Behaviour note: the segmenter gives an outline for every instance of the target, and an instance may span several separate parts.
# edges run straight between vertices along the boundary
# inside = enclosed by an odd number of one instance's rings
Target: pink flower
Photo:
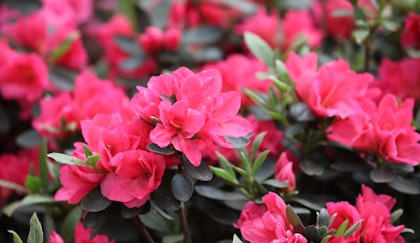
[[[74,21],[78,24],[83,23],[91,17],[93,13],[93,6],[94,0],[67,0],[58,2],[53,0],[42,0],[43,7],[44,11],[49,11],[53,12],[56,16],[64,21]]]
[[[254,33],[260,37],[268,43],[272,48],[277,47],[280,40],[279,34],[278,34],[280,26],[280,18],[278,13],[273,11],[269,14],[262,8],[258,8],[254,15],[246,19],[240,24],[235,27],[235,32],[242,35],[244,32],[248,31]]]
[[[410,12],[404,21],[404,28],[401,34],[401,37],[400,42],[402,46],[407,47],[413,47],[417,49],[420,49],[420,15],[417,14],[413,12]]]
[[[222,78],[223,83],[222,86],[222,91],[236,91],[241,93],[241,100],[243,105],[246,106],[253,104],[253,101],[246,95],[241,92],[244,88],[262,92],[264,93],[268,92],[269,86],[273,83],[269,80],[261,80],[256,77],[254,73],[267,71],[266,65],[259,60],[254,58],[249,57],[239,54],[233,54],[228,56],[226,60],[217,62],[212,64],[208,64],[203,67],[203,70],[210,69],[216,69],[220,71]],[[237,66],[241,66],[241,69],[236,69]]]
[[[240,95],[235,92],[221,92],[222,83],[220,73],[215,70],[206,70],[196,74],[186,68],[179,68],[170,75],[165,74],[149,79],[147,90],[139,87],[140,93],[134,96],[132,103],[135,111],[141,118],[154,127],[150,135],[151,141],[161,147],[172,145],[175,149],[184,153],[194,166],[198,166],[201,162],[201,150],[213,144],[219,144],[225,146],[231,146],[224,137],[228,136],[237,137],[248,135],[252,130],[251,124],[244,118],[237,116],[240,106]]]
[[[55,97],[47,97],[42,99],[40,103],[41,114],[33,120],[32,124],[34,128],[44,136],[48,137],[59,138],[63,138],[69,133],[73,132],[79,128],[79,116],[75,105],[70,93],[65,92]],[[64,121],[66,127],[62,127]]]
[[[52,231],[49,236],[49,240],[45,243],[65,243],[63,239],[61,237],[56,231]]]
[[[101,183],[101,193],[110,200],[122,202],[128,207],[140,207],[149,200],[151,194],[160,184],[165,168],[165,161],[162,156],[141,150],[132,150],[130,151],[120,152],[113,157],[110,162],[110,166],[115,167],[115,173],[108,173]]]
[[[285,182],[289,184],[289,187],[287,188],[287,192],[291,192],[295,190],[296,186],[296,177],[293,171],[293,163],[288,157],[286,152],[283,152],[280,156],[276,163],[275,168],[274,178],[279,181]]]
[[[10,99],[24,102],[32,104],[33,103],[40,99],[45,89],[49,86],[48,71],[46,64],[43,61],[37,54],[22,53],[22,54],[15,52],[2,42],[0,45],[0,50],[1,52],[5,51],[8,55],[2,62],[0,69],[0,92],[5,99]],[[3,58],[0,54],[0,59],[4,59]]]
[[[381,62],[378,69],[378,80],[372,83],[373,87],[378,87],[382,90],[384,94],[390,93],[395,95],[401,99],[404,99],[410,97],[420,101],[420,58],[405,58],[397,61],[393,61],[385,58]]]
[[[287,57],[285,64],[292,80],[295,81],[299,79],[302,74],[308,71],[316,72],[318,68],[318,58],[317,53],[313,52],[309,53],[304,56],[301,57],[294,52],[290,52]]]
[[[85,228],[81,222],[77,222],[74,235],[74,242],[77,243],[115,243],[115,240],[111,240],[105,235],[97,234],[92,239],[91,234],[93,229],[89,228]]]
[[[282,23],[283,35],[283,39],[281,47],[284,51],[290,48],[299,37],[299,36],[303,36],[310,47],[315,48],[319,47],[321,44],[323,36],[323,33],[321,29],[316,28],[310,14],[307,10],[288,10],[285,15]]]
[[[356,223],[362,218],[359,213],[356,207],[345,201],[340,202],[330,202],[326,204],[327,211],[330,216],[337,214],[334,220],[328,229],[333,229],[337,230],[344,221],[348,219],[348,225],[347,229]],[[351,243],[355,243],[360,242],[360,237],[361,227],[359,226],[351,235],[345,238],[345,242]],[[341,237],[337,238],[333,237],[330,242],[341,242]]]
[[[342,60],[336,60],[321,66],[318,72],[309,71],[302,73],[296,81],[296,91],[302,100],[319,116],[321,116],[346,118],[352,114],[358,113],[361,109],[359,100],[363,98],[367,91],[368,85],[374,78],[369,74],[357,74],[351,70],[348,64]]]
[[[362,193],[357,197],[356,206],[361,216],[364,220],[362,222],[361,240],[364,242],[401,242],[405,242],[400,234],[404,228],[404,225],[394,226],[392,225],[390,212],[396,202],[395,198],[382,194],[378,195],[374,193],[372,189],[362,184]]]
[[[155,54],[164,49],[173,51],[179,46],[182,34],[179,30],[175,28],[171,28],[165,31],[153,26],[148,26],[144,33],[140,34],[138,41],[140,45],[146,53],[151,54]]]
[[[252,243],[256,242],[261,243],[278,242],[303,243],[307,242],[306,238],[299,234],[293,232],[293,228],[286,216],[286,205],[282,199],[276,194],[272,192],[270,192],[261,198],[266,205],[258,205],[253,202],[248,202],[241,213],[240,218],[234,225],[235,227],[239,228],[244,239]]]

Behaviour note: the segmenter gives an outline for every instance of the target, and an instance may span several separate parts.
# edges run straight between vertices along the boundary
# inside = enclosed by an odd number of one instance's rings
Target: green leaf
[[[398,209],[392,212],[391,217],[391,222],[394,223],[398,220],[403,213],[405,211],[401,208]]]
[[[234,234],[232,243],[243,243],[240,239],[236,234]]]
[[[251,32],[245,32],[244,35],[244,39],[247,46],[254,55],[265,63],[268,67],[272,67],[274,63],[274,51],[267,42],[257,35]]]
[[[97,187],[89,192],[81,201],[80,205],[82,209],[83,209],[90,212],[98,212],[104,210],[110,206],[112,202],[108,199],[103,196],[99,187]]]
[[[49,195],[39,194],[30,194],[23,198],[21,202],[21,206],[36,204],[45,203],[53,203],[54,201],[54,200],[53,196]]]
[[[296,232],[300,233],[304,231],[304,227],[302,222],[299,217],[295,212],[290,204],[289,203],[286,207],[286,215],[289,221],[292,225],[294,228]]]
[[[365,14],[361,8],[356,4],[352,6],[354,6],[354,17],[355,21],[359,21],[358,20],[362,21],[366,21],[366,17]]]
[[[49,185],[49,175],[47,161],[47,148],[46,139],[43,139],[40,148],[39,156],[39,160],[38,164],[40,181],[42,191],[45,192],[45,193],[49,191],[48,189]]]
[[[30,193],[30,191],[26,188],[16,183],[9,181],[1,179],[0,180],[0,187],[4,187],[10,189],[26,194]]]
[[[251,170],[252,175],[256,173],[256,172],[261,166],[263,164],[267,157],[270,152],[270,150],[266,150],[262,152],[258,155],[258,156],[253,163]]]
[[[19,134],[16,138],[16,143],[20,146],[24,148],[32,148],[40,145],[42,141],[42,137],[36,130],[32,129],[31,129]]]
[[[267,180],[263,182],[262,183],[262,184],[272,186],[276,188],[287,188],[289,187],[288,183],[283,182],[275,179],[271,179]]]
[[[36,213],[33,213],[33,214],[30,219],[30,227],[29,234],[27,239],[27,243],[42,243],[43,241],[43,232],[41,224],[38,218]]]
[[[129,208],[124,205],[121,206],[121,213],[122,217],[126,219],[130,219],[135,217],[140,214],[144,214],[148,213],[151,209],[151,204],[148,200],[143,206],[139,207]]]
[[[378,183],[387,183],[391,182],[394,178],[395,177],[395,173],[390,167],[386,166],[379,165],[378,167],[371,170],[369,175],[373,182]]]
[[[313,176],[318,176],[322,175],[324,171],[324,167],[323,165],[311,160],[303,160],[299,165],[303,172],[308,175]]]
[[[321,243],[327,243],[329,239],[330,237],[331,239],[332,235],[326,235],[321,241]]]
[[[194,28],[187,29],[183,34],[182,42],[185,44],[209,44],[214,43],[220,40],[223,34],[223,30],[220,27],[212,26],[201,25],[201,26]]]
[[[253,100],[254,102],[263,107],[269,107],[269,104],[266,98],[265,94],[262,94],[249,89],[243,89],[243,92]]]
[[[330,218],[328,212],[325,208],[321,208],[319,212],[317,214],[317,225],[322,226],[327,226],[328,228],[329,224],[330,226],[329,219]]]
[[[74,31],[66,37],[66,38],[56,49],[55,48],[51,54],[50,60],[53,62],[54,62],[66,53],[69,49],[74,40],[78,39],[81,36],[79,31]]]
[[[243,195],[237,192],[230,192],[219,189],[209,186],[198,185],[195,187],[195,191],[200,195],[209,198],[217,200],[225,201],[229,201],[244,200],[245,198]]]
[[[174,220],[171,221],[164,218],[154,210],[152,210],[146,214],[139,215],[140,218],[142,222],[145,226],[158,232],[161,232],[166,234],[179,233],[174,230],[174,225],[176,221]]]
[[[98,154],[92,154],[94,155],[90,155],[88,158],[87,156],[86,164],[89,164],[87,165],[91,166],[95,167],[97,162],[99,161],[100,157],[100,155]]]
[[[262,142],[262,141],[267,133],[266,131],[258,134],[255,138],[251,148],[250,156],[252,159],[255,158],[256,155],[259,149]]]
[[[344,234],[348,225],[349,222],[347,218],[339,227],[337,230],[336,234],[335,234],[337,237],[344,236]]]
[[[75,206],[66,216],[62,222],[61,228],[60,231],[60,235],[63,239],[66,242],[70,242],[74,236],[74,234],[76,223],[80,221],[82,217],[83,211],[79,206]]]
[[[360,45],[361,44],[362,44],[369,35],[369,31],[365,29],[359,29],[352,32],[353,39],[354,38],[356,42],[356,43]]]
[[[118,36],[118,35],[114,37],[114,40],[120,49],[121,49],[125,52],[131,54],[141,54],[142,52],[142,51],[139,46],[134,40],[134,39],[122,36]]]
[[[172,155],[176,152],[175,151],[171,146],[168,146],[164,148],[159,147],[157,144],[152,143],[147,145],[147,149],[152,152],[163,155]]]
[[[174,243],[183,242],[184,238],[184,236],[182,233],[180,234],[165,235],[162,239],[162,242],[165,243]]]
[[[235,173],[233,169],[233,165],[228,161],[226,157],[223,156],[220,152],[216,151],[215,153],[218,159],[220,167],[224,170],[232,177],[236,177]]]
[[[399,23],[392,21],[384,21],[382,24],[384,28],[391,32],[395,32],[399,30],[401,26],[400,25]]]
[[[350,236],[351,234],[357,230],[363,220],[362,218],[361,220],[360,220],[347,229],[344,233],[343,236],[344,237]]]
[[[291,104],[289,109],[290,113],[290,114],[296,121],[301,122],[306,122],[313,121],[317,118],[315,114],[312,111],[306,104],[302,102],[297,102],[299,103],[295,103]]]
[[[143,64],[147,57],[145,54],[140,54],[142,55],[138,55],[130,57],[129,57],[121,62],[119,64],[119,68],[126,71],[130,71],[134,70],[138,68]]]
[[[225,181],[229,183],[231,183],[235,185],[238,184],[238,181],[235,175],[233,175],[225,170],[224,169],[212,166],[210,168],[213,173],[217,176],[224,180]]]
[[[239,137],[232,137],[226,136],[225,139],[228,142],[233,146],[231,147],[236,149],[240,148],[243,148],[247,146],[250,143],[249,136]]]
[[[291,79],[288,72],[286,65],[280,59],[276,59],[275,62],[275,69],[274,69],[276,73],[282,82],[287,83],[285,84],[291,85],[292,83]]]
[[[191,197],[194,191],[194,184],[190,177],[181,174],[177,174],[173,176],[171,183],[172,192],[175,198],[180,201],[184,202],[188,201]]]
[[[92,155],[92,153],[88,147],[84,144],[83,145],[83,150],[86,158],[87,158]]]
[[[337,10],[333,12],[331,16],[336,17],[353,17],[354,14],[351,11],[343,9],[339,9],[341,10]]]
[[[22,239],[20,237],[16,232],[12,230],[9,230],[7,231],[13,235],[13,242],[16,243],[23,243]]]
[[[409,178],[405,178],[401,176],[397,175],[392,181],[388,183],[389,186],[394,189],[400,192],[407,194],[416,195],[420,194],[420,186],[418,182],[418,181]]]
[[[48,157],[53,159],[59,163],[64,164],[79,166],[86,166],[86,163],[83,161],[77,158],[65,154],[53,152],[54,153],[50,153],[47,155]]]

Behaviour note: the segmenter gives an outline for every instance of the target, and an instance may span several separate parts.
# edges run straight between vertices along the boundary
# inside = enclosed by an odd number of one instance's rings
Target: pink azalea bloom
[[[337,215],[334,220],[328,229],[333,229],[337,230],[342,223],[346,220],[348,220],[348,228],[355,224],[362,218],[359,213],[356,207],[345,201],[340,202],[330,202],[326,204],[326,208],[330,217],[335,214]],[[345,238],[345,242],[351,243],[355,243],[360,242],[360,237],[361,227],[359,226],[351,235]],[[330,241],[335,243],[338,242],[343,242],[341,237],[338,238],[332,237]]]
[[[269,14],[264,10],[266,9],[262,8],[258,8],[254,15],[246,19],[235,28],[235,32],[241,35],[247,31],[254,33],[260,37],[268,43],[272,48],[277,47],[281,39],[279,35],[280,26],[280,18],[278,13],[273,11]]]
[[[282,50],[286,50],[292,46],[299,36],[303,35],[310,47],[315,48],[319,47],[321,45],[323,37],[323,30],[316,28],[310,14],[307,10],[290,10],[285,13],[284,19],[282,23],[283,35],[283,40],[281,46]]]
[[[291,192],[295,190],[296,186],[296,177],[293,171],[293,163],[288,157],[286,152],[283,152],[280,156],[276,163],[275,168],[274,178],[279,181],[285,182],[289,184],[289,187],[287,188],[287,192]]]
[[[404,28],[401,34],[401,37],[400,42],[402,46],[407,47],[413,47],[417,49],[420,49],[420,15],[417,14],[413,12],[410,12],[404,21]]]
[[[79,128],[79,118],[77,110],[73,100],[70,93],[65,92],[55,97],[47,97],[42,99],[40,103],[41,114],[33,120],[32,124],[34,128],[44,136],[49,137],[58,138],[62,138],[66,136],[69,132],[73,132]],[[64,119],[66,127],[62,127],[62,122]]]
[[[37,54],[31,53],[22,53],[22,54],[15,52],[2,42],[0,45],[0,52],[5,51],[5,54],[10,54],[3,59],[3,55],[0,55],[2,63],[0,67],[0,92],[5,99],[17,100],[31,104],[39,100],[47,87],[49,87],[49,81],[47,65],[44,62]]]
[[[357,74],[351,70],[348,64],[342,60],[336,60],[321,66],[318,72],[314,72],[308,71],[303,73],[296,81],[296,91],[302,100],[319,116],[323,116],[332,117],[336,116],[341,118],[345,118],[352,114],[358,113],[361,109],[359,100],[363,98],[367,91],[368,85],[374,78],[369,74]]]
[[[253,58],[249,57],[239,54],[233,54],[228,56],[226,60],[217,62],[212,64],[208,64],[203,67],[203,70],[212,69],[216,69],[220,71],[222,78],[223,83],[222,86],[222,91],[236,91],[241,93],[241,97],[242,105],[247,106],[253,104],[253,102],[250,97],[242,93],[242,89],[244,88],[262,92],[267,93],[270,85],[272,85],[272,81],[268,80],[260,80],[254,75],[258,72],[262,72],[267,71],[267,67],[263,62],[258,59]],[[238,66],[242,67],[241,69],[237,69]]]
[[[93,8],[94,0],[65,0],[60,2],[52,0],[42,0],[43,8],[44,10],[53,12],[56,16],[67,21],[74,21],[78,24],[83,23],[91,17],[93,13]]]
[[[393,61],[389,59],[385,58],[381,62],[378,69],[378,77],[376,81],[372,83],[373,86],[381,89],[384,94],[390,93],[396,95],[398,98],[403,99],[410,97],[420,101],[420,58],[405,58],[397,61]]]
[[[155,54],[164,49],[171,50],[175,50],[179,46],[182,34],[179,30],[175,28],[171,28],[165,31],[153,26],[148,26],[145,31],[145,32],[139,35],[138,41],[141,47],[146,53],[151,54]]]
[[[287,57],[285,64],[292,80],[294,81],[298,80],[300,76],[304,73],[308,71],[316,72],[318,68],[318,58],[317,53],[313,52],[309,53],[304,56],[301,57],[294,52],[290,52]]]
[[[115,167],[115,173],[108,173],[101,183],[101,193],[110,200],[122,202],[128,207],[140,207],[150,199],[150,195],[160,184],[165,168],[165,161],[162,156],[141,150],[132,150],[130,151],[120,152],[113,157],[110,162],[110,166]]]
[[[395,242],[405,242],[400,234],[404,228],[404,225],[394,226],[391,221],[391,210],[397,201],[390,196],[382,194],[378,195],[374,193],[372,189],[362,184],[362,193],[357,198],[356,206],[361,216],[364,220],[361,225],[362,229],[361,234],[361,240],[364,242],[384,242],[388,243]]]
[[[81,222],[77,222],[74,235],[74,242],[77,243],[115,243],[115,240],[111,240],[105,235],[97,234],[92,239],[91,234],[93,230],[92,228],[85,228]]]
[[[305,243],[307,242],[306,238],[299,234],[293,232],[293,228],[286,216],[286,204],[278,195],[272,192],[270,192],[261,198],[266,205],[258,205],[253,202],[248,202],[241,213],[239,220],[233,225],[238,228],[239,228],[244,239],[252,243],[264,243],[279,242],[290,243]]]
[[[49,238],[47,242],[45,243],[65,243],[63,239],[61,237],[56,231],[52,231],[49,236]]]

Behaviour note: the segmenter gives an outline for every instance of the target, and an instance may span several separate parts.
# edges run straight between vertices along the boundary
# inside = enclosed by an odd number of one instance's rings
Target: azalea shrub
[[[247,0],[150,0],[146,1],[128,0],[6,0],[0,2],[0,135],[2,141],[0,152],[0,242],[58,243],[71,242],[235,242],[313,242],[317,243],[356,242],[416,242],[420,241],[420,44],[420,0],[307,0],[303,1]]]

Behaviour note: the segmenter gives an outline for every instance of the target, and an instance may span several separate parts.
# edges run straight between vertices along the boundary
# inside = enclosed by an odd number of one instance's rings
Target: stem
[[[136,228],[144,238],[145,238],[146,242],[150,243],[154,243],[154,241],[152,237],[145,227],[141,221],[139,216],[137,216],[132,219],[134,224]]]
[[[369,66],[370,62],[369,64],[370,54],[370,47],[369,45],[370,39],[369,37],[368,41],[365,46],[365,55],[364,60],[365,58],[364,67],[364,71],[367,72],[369,71]]]
[[[184,237],[184,243],[192,243],[191,235],[190,234],[188,225],[185,213],[184,206],[183,204],[177,211],[178,214],[180,219],[183,231]]]

